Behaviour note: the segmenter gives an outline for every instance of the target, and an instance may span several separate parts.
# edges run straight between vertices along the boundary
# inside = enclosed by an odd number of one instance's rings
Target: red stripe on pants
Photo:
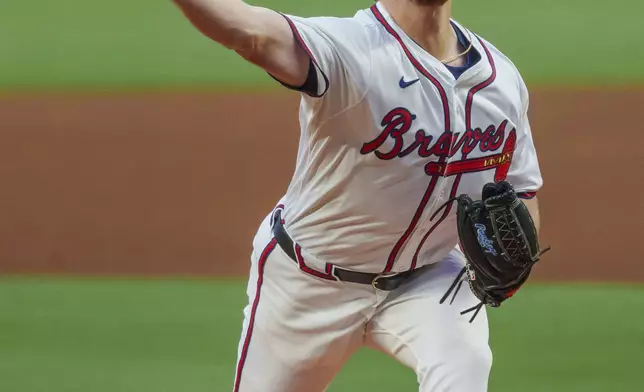
[[[249,346],[251,341],[256,313],[260,299],[261,293],[261,289],[263,282],[264,270],[266,262],[269,256],[275,248],[277,243],[276,239],[274,237],[264,249],[258,262],[258,276],[256,292],[251,311],[248,329],[237,367],[234,388],[234,392],[238,392],[240,387],[242,373],[246,360]]]

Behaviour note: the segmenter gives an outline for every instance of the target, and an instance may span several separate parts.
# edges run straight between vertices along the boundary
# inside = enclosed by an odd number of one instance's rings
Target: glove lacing
[[[467,271],[467,267],[463,267],[439,302],[442,305],[447,299],[452,291],[453,293],[452,297],[450,301],[450,306],[454,301],[456,296],[465,280],[466,279],[462,279]],[[486,302],[482,301],[476,305],[461,312],[460,311],[461,316],[471,312],[475,312],[474,313],[469,321],[471,324],[477,316],[480,311],[484,306]],[[549,246],[543,250],[539,253],[538,257],[551,250],[551,246]]]
[[[450,305],[454,303],[455,298],[463,284],[465,280],[463,278],[468,268],[463,267],[439,302],[441,305],[445,302],[452,292],[452,297],[450,301]],[[460,311],[461,316],[471,312],[474,312],[468,323],[472,323],[478,314],[485,304],[482,300],[481,302],[476,305],[461,312]]]
[[[439,302],[440,304],[444,303],[452,292],[454,292],[450,301],[450,306],[454,301],[456,296],[465,280],[463,278],[467,271],[467,267],[463,267]],[[474,312],[468,323],[473,322],[481,310],[485,305],[485,301],[480,301],[478,304],[459,313],[463,315]],[[437,214],[453,202],[462,200],[462,196],[458,197],[450,198],[437,209],[431,217],[430,220],[434,220]],[[541,257],[545,253],[552,249],[549,246],[538,253],[537,259]]]
[[[454,197],[449,199],[445,202],[434,212],[430,218],[431,221],[433,221],[438,214],[440,212],[449,205],[454,202],[460,200],[461,197],[460,196],[458,197]]]
[[[450,301],[450,306],[454,301],[456,296],[460,290],[465,280],[463,278],[468,268],[463,267],[439,302],[440,304],[444,303],[453,291],[452,297]],[[476,305],[461,312],[460,311],[461,316],[471,312],[474,312],[468,323],[472,323],[476,317],[485,304],[482,300]],[[437,209],[431,217],[430,219],[433,220],[438,214],[440,212],[453,202],[461,200],[461,196],[458,197],[450,198]]]

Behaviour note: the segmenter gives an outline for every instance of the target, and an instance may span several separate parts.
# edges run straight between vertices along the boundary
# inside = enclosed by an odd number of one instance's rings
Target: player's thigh
[[[239,347],[234,392],[298,392],[305,391],[318,392],[323,391],[348,358],[363,343],[365,316],[361,315],[361,307],[369,306],[361,294],[343,290],[342,283],[325,281],[305,274],[283,253],[270,237],[266,237],[264,249],[257,248],[254,255],[248,287],[249,303],[244,311],[243,329]]]
[[[439,302],[463,266],[462,261],[457,255],[452,255],[391,293],[369,325],[367,333],[367,343],[373,347],[395,357],[416,372],[421,392],[480,392],[487,391],[487,384],[492,361],[492,356],[488,342],[489,332],[486,312],[483,308],[471,324],[469,315],[461,315],[460,312],[477,304],[478,300],[471,292],[465,282],[451,305],[447,302],[441,306]]]

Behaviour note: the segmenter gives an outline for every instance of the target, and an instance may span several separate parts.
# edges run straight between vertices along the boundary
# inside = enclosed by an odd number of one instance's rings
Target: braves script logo
[[[406,146],[403,136],[410,131],[416,116],[407,109],[400,107],[392,110],[384,117],[381,123],[383,130],[376,138],[362,145],[361,151],[363,155],[374,153],[379,159],[386,160],[405,157],[415,151],[420,157],[427,158],[432,156],[439,157],[438,161],[428,162],[425,166],[425,171],[427,175],[449,176],[462,173],[475,172],[496,169],[495,176],[495,181],[500,181],[506,178],[516,144],[516,132],[514,128],[508,131],[508,119],[497,125],[490,125],[484,129],[479,128],[469,129],[462,133],[456,132],[445,132],[435,139],[421,128],[416,131],[414,141]],[[477,148],[482,152],[490,152],[494,153],[483,157],[446,162],[447,159],[452,157],[460,151],[464,158]],[[380,151],[387,139],[393,139],[394,143],[389,151]]]

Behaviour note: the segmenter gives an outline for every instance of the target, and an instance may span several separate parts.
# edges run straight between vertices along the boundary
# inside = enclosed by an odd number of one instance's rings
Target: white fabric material
[[[453,194],[467,193],[479,199],[483,184],[494,180],[496,169],[491,169],[438,177],[430,195],[428,191],[433,178],[424,171],[428,163],[438,161],[439,157],[429,153],[446,133],[445,109],[436,82],[444,90],[450,128],[457,142],[477,144],[467,155],[462,148],[446,159],[449,166],[459,167],[459,161],[477,158],[491,162],[512,158],[507,179],[520,191],[538,191],[542,182],[526,112],[528,99],[524,84],[514,65],[500,52],[486,41],[476,37],[463,28],[483,58],[456,81],[446,67],[413,42],[390,18],[383,7],[378,6],[389,27],[400,36],[403,46],[369,10],[359,11],[354,18],[290,18],[302,40],[329,81],[329,86],[319,87],[326,92],[322,98],[302,97],[300,114],[301,136],[295,173],[283,200],[285,225],[291,235],[310,257],[360,271],[377,272],[385,269],[390,259],[394,259],[392,271],[400,271],[441,260],[458,243],[453,208],[431,235],[425,236],[442,216],[430,217]],[[470,109],[466,107],[471,89],[491,78],[494,68],[497,76],[492,83],[474,93]],[[435,84],[412,64],[404,48],[436,79]],[[516,133],[516,150],[509,156],[503,153],[512,132]],[[364,146],[380,137],[383,141],[374,150],[365,152]],[[471,135],[483,135],[483,139],[476,142],[465,137],[469,126]],[[402,79],[407,82],[419,79],[417,83],[403,89],[398,82]],[[413,145],[421,137],[428,139],[424,146]],[[410,116],[406,124],[402,114],[395,114],[396,108]],[[471,125],[465,123],[469,115]]]
[[[520,191],[538,191],[542,181],[527,115],[528,92],[515,66],[492,45],[463,29],[482,59],[455,80],[449,69],[408,38],[378,3],[376,10],[359,11],[354,18],[289,18],[295,35],[313,59],[318,71],[318,97],[303,95],[300,110],[301,135],[295,173],[281,202],[285,229],[302,250],[296,264],[277,245],[265,260],[259,259],[272,238],[269,214],[256,234],[239,356],[237,392],[323,392],[348,358],[364,343],[394,357],[417,372],[420,392],[486,392],[492,358],[488,343],[488,322],[484,309],[470,325],[470,316],[459,313],[479,302],[464,284],[452,305],[438,303],[464,264],[459,247],[453,206],[440,207],[450,198],[465,193],[478,200],[484,184],[506,178]],[[363,272],[400,271],[431,265],[391,293],[379,291],[368,285],[339,282],[329,275],[329,264]]]
[[[263,249],[273,239],[267,218],[255,238],[248,290],[249,304],[244,311],[244,321],[238,356],[245,359],[237,392],[323,392],[347,360],[361,347],[366,345],[392,356],[415,371],[418,378],[421,392],[485,392],[492,358],[488,344],[488,322],[484,309],[470,325],[468,316],[461,316],[459,312],[476,304],[477,300],[465,284],[451,305],[439,305],[439,300],[463,265],[462,253],[454,250],[444,261],[420,274],[390,293],[375,290],[371,286],[322,280],[303,273],[279,247],[275,248],[263,265],[260,294],[254,317],[251,311],[256,300],[260,268],[258,264]],[[248,337],[251,316],[254,322],[248,346],[244,353],[245,343]]]

